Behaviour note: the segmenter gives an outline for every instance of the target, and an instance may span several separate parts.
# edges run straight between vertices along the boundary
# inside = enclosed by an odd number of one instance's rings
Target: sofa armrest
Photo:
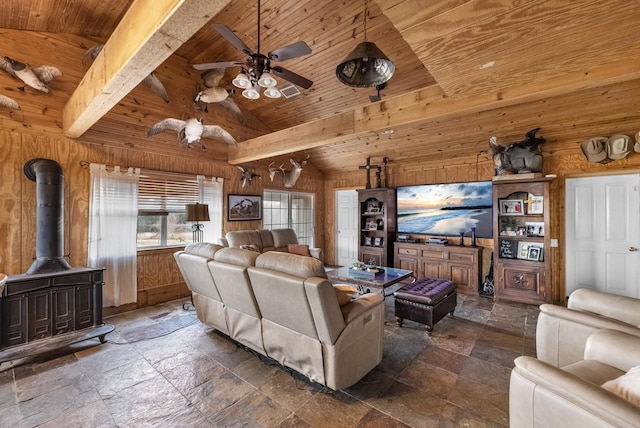
[[[589,336],[598,330],[605,329],[617,330],[640,337],[640,329],[628,324],[591,313],[574,310],[562,306],[547,304],[542,304],[540,308],[537,324],[536,335],[536,342],[537,358],[557,367],[564,366],[582,360],[584,356],[585,345]]]
[[[593,333],[587,340],[585,350],[584,359],[595,360],[616,368],[627,373],[633,367],[640,365],[640,337],[617,331],[604,329]]]
[[[570,309],[582,310],[620,321],[640,328],[640,299],[606,293],[591,289],[583,288],[573,291],[569,297],[567,307]]]
[[[324,265],[324,254],[322,249],[320,248],[309,248],[309,249],[311,256],[317,259],[319,259]]]
[[[509,393],[509,415],[511,428],[538,426],[558,426],[559,421],[563,421],[568,426],[587,428],[605,426],[628,427],[637,427],[637,422],[640,418],[640,408],[618,396],[598,386],[544,362],[528,356],[521,356],[514,360],[515,366],[511,373]]]
[[[341,307],[341,309],[344,319],[347,324],[357,317],[371,308],[383,302],[383,296],[379,293],[368,293],[358,297],[349,303]]]

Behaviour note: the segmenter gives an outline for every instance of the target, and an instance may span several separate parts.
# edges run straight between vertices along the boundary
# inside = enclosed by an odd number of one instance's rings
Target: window
[[[265,190],[263,194],[263,227],[268,229],[283,228],[293,228],[298,238],[299,243],[303,244],[307,244],[312,247],[314,243],[315,211],[314,194],[306,193],[269,190]]]
[[[138,211],[137,248],[143,248],[177,246],[184,245],[193,242],[192,224],[185,221],[185,205],[198,202],[209,204],[210,218],[220,221],[205,222],[205,241],[212,241],[221,236],[222,200],[222,179],[214,179],[209,182],[202,176],[196,176],[144,170],[140,177],[138,188]],[[219,188],[219,196],[209,189],[212,185]]]

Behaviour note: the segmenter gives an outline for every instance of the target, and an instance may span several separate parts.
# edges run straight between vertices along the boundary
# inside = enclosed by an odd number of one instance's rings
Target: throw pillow
[[[252,251],[259,253],[260,253],[260,251],[258,247],[254,244],[248,244],[246,245],[240,245],[240,247],[238,248],[242,249]]]
[[[640,407],[640,366],[636,366],[632,368],[625,374],[615,379],[610,380],[602,385],[603,388]]]
[[[349,285],[341,284],[339,285],[335,285],[333,286],[340,306],[343,306],[349,303],[353,297],[358,293],[357,289],[353,286]]]
[[[311,257],[309,256],[311,256],[309,249],[309,245],[301,244],[288,244],[288,251],[290,254],[294,254]]]

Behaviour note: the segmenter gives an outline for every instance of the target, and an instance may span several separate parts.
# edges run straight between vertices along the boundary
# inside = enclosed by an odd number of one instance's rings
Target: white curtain
[[[88,267],[105,267],[103,294],[103,307],[118,306],[137,301],[137,273],[136,268],[137,246],[138,184],[140,169],[131,168],[121,172],[119,167],[114,167],[114,172],[107,172],[105,165],[90,164],[91,178],[90,201],[89,211]]]
[[[197,178],[199,187],[199,203],[208,204],[210,222],[203,222],[203,238],[204,242],[209,242],[216,243],[222,236],[223,212],[223,185],[224,179],[213,177],[209,181],[203,176],[198,174]]]

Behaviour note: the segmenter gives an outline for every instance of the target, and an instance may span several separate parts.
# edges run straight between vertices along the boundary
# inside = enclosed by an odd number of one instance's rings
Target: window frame
[[[291,228],[295,230],[300,244],[307,244],[311,247],[314,247],[315,237],[316,211],[316,195],[312,192],[306,192],[292,191],[277,189],[263,189],[263,227],[268,229],[279,228]],[[268,222],[266,221],[273,218],[273,208],[268,206],[274,201],[274,198],[266,196],[269,194],[276,194],[280,195],[279,201],[282,201],[282,197],[286,195],[286,207],[277,209],[280,211],[280,221],[276,222],[272,221]],[[295,202],[297,195],[301,200],[309,199],[311,202],[311,206],[307,208],[303,207],[302,209],[307,211],[306,218],[310,221],[295,221],[295,217],[294,210],[301,210],[295,206]],[[311,233],[302,233],[299,225],[306,225]],[[286,211],[286,221],[283,221],[282,211]]]

